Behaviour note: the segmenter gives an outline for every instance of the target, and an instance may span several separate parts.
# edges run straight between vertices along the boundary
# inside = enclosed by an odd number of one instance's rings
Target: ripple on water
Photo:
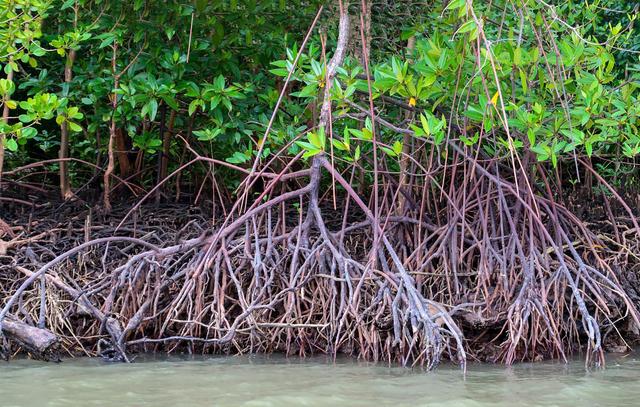
[[[479,364],[471,364],[465,377],[457,367],[445,366],[432,373],[340,359],[334,363],[325,358],[305,359],[254,356],[244,357],[161,358],[144,356],[133,364],[105,364],[95,359],[77,359],[58,364],[50,364],[21,360],[2,365],[0,369],[0,406],[36,407],[113,406],[193,407],[218,406],[433,406],[461,407],[510,406],[636,406],[640,397],[640,360],[634,355],[610,361],[607,369],[586,371],[583,362],[526,364],[509,367]]]

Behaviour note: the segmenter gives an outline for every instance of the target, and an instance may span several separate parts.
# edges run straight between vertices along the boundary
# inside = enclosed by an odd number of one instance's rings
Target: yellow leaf
[[[409,100],[408,104],[413,107],[417,106],[416,105],[416,99],[413,97],[412,96]]]
[[[497,91],[494,95],[491,100],[492,105],[497,106],[498,96],[499,98],[499,92]]]

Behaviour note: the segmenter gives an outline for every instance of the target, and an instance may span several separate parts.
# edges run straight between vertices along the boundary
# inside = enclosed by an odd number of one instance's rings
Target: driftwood
[[[9,316],[2,322],[2,334],[8,339],[27,349],[34,357],[45,360],[58,360],[58,350],[59,340],[57,336],[48,330],[32,326],[20,321],[13,317]]]

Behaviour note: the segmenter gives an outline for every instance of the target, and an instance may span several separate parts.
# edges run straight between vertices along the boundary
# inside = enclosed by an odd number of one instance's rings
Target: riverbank
[[[76,203],[30,210],[14,207],[3,215],[11,230],[1,236],[0,270],[1,296],[7,302],[25,279],[62,254],[86,244],[85,248],[59,260],[48,270],[44,282],[38,279],[21,294],[8,314],[30,326],[43,326],[59,338],[59,354],[36,352],[17,340],[12,341],[9,356],[28,351],[35,357],[98,356],[121,361],[139,352],[214,354],[271,353],[304,356],[319,354],[353,356],[367,360],[429,366],[424,339],[412,320],[394,317],[400,308],[389,291],[394,282],[385,287],[375,275],[384,273],[384,265],[368,270],[365,246],[371,245],[371,237],[357,228],[363,219],[348,219],[347,233],[340,234],[342,218],[332,215],[331,208],[323,208],[331,239],[341,239],[353,265],[345,274],[322,249],[322,231],[312,227],[307,231],[308,249],[301,250],[294,240],[301,231],[296,225],[272,237],[254,224],[243,225],[242,232],[208,261],[211,240],[220,229],[221,216],[200,207],[179,205],[147,206],[137,209],[127,205],[116,208],[109,216]],[[469,262],[470,269],[456,269],[463,293],[456,297],[443,295],[436,284],[448,284],[453,276],[413,267],[408,272],[425,298],[432,299],[429,310],[435,327],[451,334],[441,351],[444,359],[460,362],[460,349],[464,349],[469,361],[508,362],[570,358],[572,354],[584,351],[585,327],[571,309],[572,296],[566,292],[562,301],[566,310],[556,310],[561,317],[540,326],[546,316],[535,317],[535,309],[521,309],[526,303],[508,303],[492,297],[490,291],[481,299],[477,290],[482,278]],[[608,262],[613,273],[603,281],[619,282],[630,304],[608,295],[610,316],[621,310],[614,324],[600,324],[601,351],[626,352],[638,341],[638,332],[625,306],[638,307],[637,263],[628,248],[637,246],[631,229],[622,222],[614,227],[596,224],[599,240],[610,244],[596,249]],[[554,349],[541,338],[554,338],[549,327],[568,333]],[[558,295],[557,275],[541,282],[547,295]],[[411,227],[399,222],[390,228],[390,236],[411,232]],[[513,317],[523,318],[527,332],[513,332]],[[594,247],[575,244],[587,262]],[[295,225],[297,207],[286,207],[286,217]],[[626,248],[615,245],[615,232],[628,238]],[[410,257],[398,246],[404,262],[410,265]],[[456,336],[464,341],[456,352]],[[519,343],[513,348],[514,335],[520,335]],[[265,214],[257,223],[272,221]],[[523,287],[514,280],[512,291]],[[531,345],[523,339],[533,334]],[[578,284],[589,284],[588,280],[577,279]],[[506,358],[513,351],[517,358]]]

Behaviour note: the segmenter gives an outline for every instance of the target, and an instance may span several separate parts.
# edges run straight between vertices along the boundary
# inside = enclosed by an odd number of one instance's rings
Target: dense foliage
[[[351,163],[372,152],[370,125],[354,116],[361,114],[351,105],[369,92],[359,49],[340,72],[332,89],[337,111],[331,147],[325,144],[324,129],[312,132],[316,104],[324,85],[325,59],[321,44],[336,34],[323,28],[324,35],[315,35],[293,68],[303,36],[319,4],[305,1],[241,2],[196,2],[5,1],[2,8],[1,62],[6,76],[0,83],[6,116],[1,131],[10,166],[59,155],[89,161],[104,169],[110,124],[113,120],[118,175],[146,188],[167,176],[167,167],[176,168],[185,158],[182,138],[201,154],[241,165],[252,161],[261,149],[263,160],[284,148],[290,157],[305,148],[307,156],[329,148],[338,159]],[[634,159],[640,152],[637,97],[638,77],[636,11],[625,2],[562,2],[557,5],[520,0],[488,5],[458,0],[441,7],[436,5],[407,6],[402,29],[390,40],[387,27],[398,28],[374,17],[372,48],[373,99],[388,98],[379,114],[391,122],[403,121],[419,137],[433,138],[439,148],[445,139],[454,138],[469,146],[480,143],[488,155],[522,155],[526,150],[553,166],[579,156],[607,157],[619,163]],[[384,127],[381,134],[385,154],[394,162],[403,153],[403,134]],[[262,139],[280,90],[292,68],[293,93],[286,98],[266,140]],[[72,183],[80,186],[92,172],[72,163]],[[373,4],[375,15],[401,13],[402,5]],[[471,46],[479,43],[481,67]],[[409,38],[416,43],[406,52],[403,43]],[[416,113],[405,118],[405,107]],[[376,33],[385,33],[378,46]],[[227,187],[235,188],[231,178]]]

